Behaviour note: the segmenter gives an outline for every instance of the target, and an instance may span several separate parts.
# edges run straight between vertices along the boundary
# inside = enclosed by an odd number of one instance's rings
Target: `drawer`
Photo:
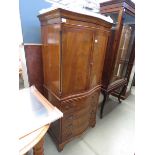
[[[88,107],[80,109],[81,110],[75,111],[74,115],[74,119],[80,118],[83,117],[89,117],[90,113],[90,109],[91,111],[90,106],[88,106]]]
[[[88,100],[89,99],[83,99],[75,102],[76,106],[75,107],[75,111],[80,111],[78,110],[89,108],[90,104]]]
[[[90,115],[85,115],[87,116],[81,116],[81,117],[74,120],[73,123],[73,131],[74,135],[77,135],[81,133],[86,130],[89,126]]]
[[[62,127],[65,126],[67,126],[65,125],[73,121],[74,119],[74,115],[72,114],[64,114],[64,117],[62,119]]]
[[[61,104],[62,110],[63,108],[62,112],[64,112],[64,116],[62,119],[62,141],[68,140],[74,136],[78,135],[85,131],[91,124],[90,122],[94,122],[94,121],[96,117],[96,113],[97,103],[99,96],[99,92],[95,92],[91,95],[86,97],[73,99],[71,100],[63,101]]]
[[[89,127],[90,117],[86,116],[85,116],[75,119],[71,122],[70,123],[68,122],[64,125],[62,127],[62,140],[65,140],[72,137],[73,136],[77,135],[83,132]]]
[[[64,113],[64,115],[62,119],[62,125],[64,125],[69,122],[71,122],[76,119],[82,117],[89,117],[90,113],[92,108],[89,106],[88,107],[80,109],[80,110],[69,113]]]
[[[87,128],[89,124],[89,121],[91,116],[90,109],[88,108],[86,109],[84,109],[74,113],[75,114],[71,114],[63,117],[65,118],[62,119],[62,133],[64,134],[68,132],[68,131],[72,131],[74,133],[72,134],[77,134],[81,132]]]
[[[90,103],[88,99],[86,98],[81,98],[83,99],[78,99],[67,101],[62,102],[61,107],[62,112],[67,113],[80,110],[84,108],[89,107]]]

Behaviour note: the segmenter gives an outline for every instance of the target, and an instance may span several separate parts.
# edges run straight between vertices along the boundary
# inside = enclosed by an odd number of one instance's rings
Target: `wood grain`
[[[83,133],[90,127],[94,127],[96,123],[96,114],[98,103],[99,96],[101,88],[101,83],[102,73],[106,52],[112,24],[98,18],[93,17],[72,12],[61,9],[57,9],[38,16],[41,23],[42,34],[43,48],[43,54],[44,90],[44,95],[53,105],[57,107],[63,112],[64,116],[63,118],[53,123],[49,130],[49,132],[53,139],[56,144],[58,151],[62,151],[64,145],[70,141],[77,136],[81,135]],[[66,19],[64,23],[62,20],[62,17]]]

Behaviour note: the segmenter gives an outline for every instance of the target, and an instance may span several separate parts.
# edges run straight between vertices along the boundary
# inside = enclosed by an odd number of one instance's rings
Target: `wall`
[[[38,13],[39,15],[39,10],[44,9],[42,8],[47,8],[51,7],[51,3],[45,2],[45,0],[20,0],[19,3],[20,14],[22,30],[23,38],[24,43],[41,43],[40,23],[38,18],[37,17]]]
[[[25,67],[22,67],[23,73],[23,75],[27,76],[27,80],[24,79],[24,83],[25,87],[33,85],[35,85],[37,89],[41,92],[43,92],[43,87],[42,89],[43,81],[42,61],[42,56],[41,33],[41,29],[39,19],[37,18],[37,14],[38,16],[40,10],[43,9],[51,7],[51,3],[49,3],[44,0],[20,0],[19,3],[20,16],[21,20],[21,24],[23,39],[23,45],[21,45],[20,52],[20,53],[22,56],[22,62],[24,65],[24,61],[26,64]],[[28,84],[26,85],[25,86],[26,80]],[[25,61],[23,60],[26,60],[26,62]]]

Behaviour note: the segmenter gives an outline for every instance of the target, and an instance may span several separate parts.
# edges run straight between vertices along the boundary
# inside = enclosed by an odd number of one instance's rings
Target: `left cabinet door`
[[[93,35],[93,31],[83,28],[85,27],[78,28],[77,26],[73,27],[75,26],[70,27],[64,26],[62,34],[62,96],[74,95],[75,94],[84,92],[88,90],[89,89],[90,73],[90,59],[92,47]]]
[[[53,92],[57,95],[59,95],[60,89],[60,34],[59,25],[45,25],[47,26],[42,26],[42,36],[43,48],[42,52],[43,62],[44,82],[44,84],[45,88],[46,88],[52,92]]]

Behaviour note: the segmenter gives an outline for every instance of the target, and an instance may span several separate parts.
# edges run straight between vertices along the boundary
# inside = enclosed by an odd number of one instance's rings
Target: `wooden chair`
[[[104,96],[103,102],[101,104],[100,114],[100,118],[104,117],[103,116],[103,111],[105,103],[110,93],[111,93],[120,88],[122,88],[122,90],[121,90],[119,95],[118,98],[119,103],[121,103],[121,102],[120,98],[122,94],[126,88],[127,84],[127,80],[125,77],[124,79],[120,79],[115,81],[110,84],[109,85],[107,88],[107,89],[102,88],[102,90],[101,90]]]

